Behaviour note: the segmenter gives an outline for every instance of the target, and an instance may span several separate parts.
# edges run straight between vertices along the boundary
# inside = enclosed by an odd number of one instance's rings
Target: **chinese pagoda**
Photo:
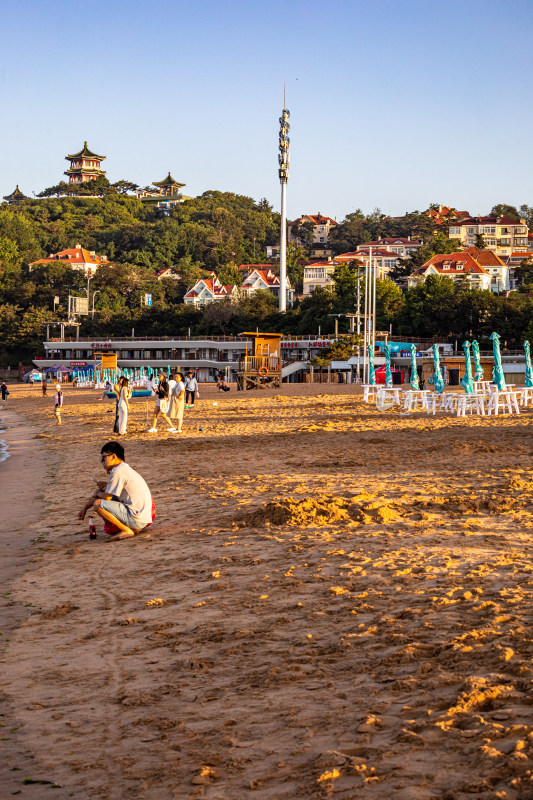
[[[17,204],[23,201],[28,199],[19,189],[18,184],[14,191],[9,195],[3,197],[4,200],[11,205]]]
[[[157,182],[153,181],[153,185],[159,188],[160,194],[167,196],[178,196],[180,188],[186,185],[178,182],[171,176],[170,171],[167,176],[164,180]]]
[[[97,179],[97,178],[106,174],[100,167],[101,163],[107,157],[98,155],[89,150],[85,140],[83,149],[77,153],[64,157],[71,162],[70,168],[64,174],[69,176],[69,183],[80,183]]]

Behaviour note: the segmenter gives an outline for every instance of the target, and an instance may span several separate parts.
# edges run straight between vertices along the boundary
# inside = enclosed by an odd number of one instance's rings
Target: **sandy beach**
[[[40,398],[40,388],[12,386],[8,407],[30,426],[41,454],[25,528],[32,556],[9,571],[9,602],[21,611],[0,656],[0,680],[19,750],[34,755],[31,776],[11,752],[10,794],[119,800],[307,800],[319,798],[532,800],[533,794],[532,642],[533,600],[532,409],[516,416],[458,418],[375,410],[350,385],[284,385],[281,391],[225,395],[203,387],[197,409],[186,412],[183,435],[145,432],[153,401],[134,401],[125,445],[127,461],[147,479],[157,505],[157,518],[151,530],[116,543],[99,528],[95,542],[75,514],[102,473],[99,447],[112,437],[113,404],[98,400],[100,392],[67,388],[62,427],[55,426],[52,397]],[[17,502],[17,481],[2,482],[2,513]],[[52,784],[23,785],[25,777],[47,780]],[[10,747],[10,728],[1,743]]]

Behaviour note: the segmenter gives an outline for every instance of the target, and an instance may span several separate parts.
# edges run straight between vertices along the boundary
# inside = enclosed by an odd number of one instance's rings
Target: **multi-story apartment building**
[[[410,257],[422,244],[422,240],[413,240],[409,237],[387,237],[377,240],[368,242],[358,245],[357,251],[373,248],[395,253],[402,258]]]
[[[499,256],[507,256],[514,252],[525,252],[528,248],[528,230],[525,220],[518,221],[508,216],[494,217],[483,217],[479,216],[453,221],[449,227],[449,239],[458,239],[464,248],[475,246],[477,236],[482,235],[486,248],[491,250]]]
[[[337,221],[332,218],[318,214],[303,215],[288,225],[288,238],[289,242],[299,242],[299,237],[292,232],[292,228],[307,224],[312,226],[312,244],[323,244],[328,242],[329,234],[330,230],[337,225]]]
[[[325,260],[319,260],[313,261],[304,267],[303,284],[303,295],[306,296],[311,294],[319,287],[331,290],[334,288],[333,273],[340,262],[330,258]]]

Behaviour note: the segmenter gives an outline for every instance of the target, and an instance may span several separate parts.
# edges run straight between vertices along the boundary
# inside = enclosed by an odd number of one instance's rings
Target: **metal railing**
[[[276,356],[247,356],[239,358],[239,370],[247,371],[257,371],[260,369],[266,369],[270,372],[275,371],[279,371],[281,368],[281,359]]]

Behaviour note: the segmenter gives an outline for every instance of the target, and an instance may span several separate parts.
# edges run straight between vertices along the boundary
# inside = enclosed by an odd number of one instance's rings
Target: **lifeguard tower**
[[[237,390],[259,389],[271,387],[276,388],[281,387],[282,375],[281,352],[280,346],[282,334],[272,333],[245,332],[239,335],[252,340],[251,353],[246,352],[245,356],[239,358],[237,377]]]
[[[95,375],[97,371],[101,373],[105,369],[117,372],[117,353],[103,352],[94,352],[94,363]]]

